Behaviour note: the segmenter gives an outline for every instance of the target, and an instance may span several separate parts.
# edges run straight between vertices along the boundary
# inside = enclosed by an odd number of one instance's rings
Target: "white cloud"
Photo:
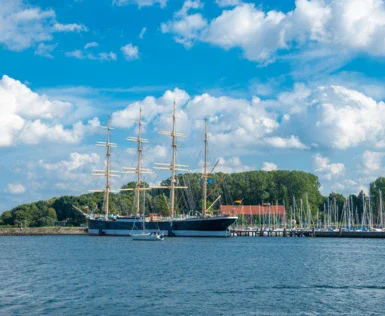
[[[158,128],[171,126],[171,118],[163,115],[171,112],[174,98],[176,102],[179,117],[177,127],[179,132],[189,134],[194,130],[203,130],[205,117],[209,119],[209,127],[210,141],[220,147],[225,148],[231,147],[236,148],[254,145],[281,148],[307,149],[298,136],[292,135],[288,138],[280,137],[273,135],[280,129],[279,116],[273,111],[266,111],[266,103],[255,97],[251,100],[223,96],[219,97],[214,97],[206,93],[191,98],[185,91],[178,89],[167,91],[161,98],[147,97],[140,101],[134,102],[129,105],[125,109],[112,114],[113,125],[120,127],[130,127],[137,118],[140,108],[142,108],[144,120],[148,122],[152,121]]]
[[[128,60],[134,60],[139,58],[139,51],[137,46],[134,46],[130,43],[126,45],[122,47],[121,46],[121,51],[122,51],[127,61]]]
[[[313,159],[314,168],[317,173],[322,177],[328,180],[330,180],[333,178],[341,176],[345,171],[345,165],[342,163],[330,163],[330,162],[329,158],[324,157],[320,154],[316,154]]]
[[[101,61],[116,61],[117,57],[115,53],[113,52],[102,52],[97,54],[87,53],[81,50],[75,50],[70,52],[66,52],[67,57],[72,57],[78,59],[85,59]]]
[[[143,7],[152,6],[156,4],[160,4],[158,5],[162,8],[166,7],[167,3],[168,0],[113,0],[112,3],[117,6],[123,6],[131,4],[135,4],[138,5],[139,8]]]
[[[220,147],[243,147],[252,145],[288,149],[302,149],[317,148],[321,150],[332,147],[341,150],[357,147],[363,144],[377,148],[385,148],[385,105],[383,101],[378,102],[358,91],[335,85],[317,86],[308,86],[297,82],[292,91],[283,92],[275,99],[262,100],[255,96],[250,100],[225,96],[215,97],[207,93],[190,97],[187,92],[179,89],[175,90],[181,97],[177,103],[181,118],[180,126],[186,134],[196,129],[203,130],[203,118],[209,118],[209,130],[211,141]],[[135,120],[140,107],[148,109],[147,120],[155,119],[158,125],[166,125],[167,120],[158,116],[171,111],[174,93],[168,91],[172,97],[168,99],[167,106],[162,98],[148,97],[140,101],[131,103],[125,110],[119,111],[113,115],[115,122],[120,126],[131,126],[131,121]]]
[[[71,128],[66,127],[58,122],[66,118],[75,108],[72,103],[49,99],[46,95],[40,95],[32,91],[26,86],[20,82],[4,75],[0,81],[0,117],[2,117],[2,123],[0,126],[0,147],[10,146],[18,142],[30,144],[36,144],[43,140],[54,141],[61,141],[71,143],[79,142],[83,138],[86,133],[92,133],[100,125],[97,118],[91,120],[85,125],[81,122],[74,123]]]
[[[289,148],[304,149],[308,149],[308,147],[307,146],[303,144],[297,136],[292,135],[288,138],[284,138],[276,136],[272,137],[268,137],[264,139],[265,143],[273,147],[280,148]]]
[[[278,52],[286,52],[293,47],[316,48],[318,52],[331,50],[340,54],[346,51],[351,53],[364,52],[373,55],[381,56],[385,55],[385,48],[383,34],[385,30],[385,5],[383,1],[375,0],[343,0],[339,1],[303,0],[297,0],[295,10],[286,13],[273,10],[266,12],[258,8],[253,4],[240,4],[230,10],[224,10],[221,15],[208,22],[201,14],[185,15],[181,17],[175,16],[174,20],[162,24],[162,32],[167,33],[173,33],[176,41],[190,47],[196,41],[207,42],[221,47],[225,49],[240,48],[247,59],[265,64],[274,61]],[[232,1],[219,1],[220,4],[235,3]]]
[[[86,43],[86,46],[85,44],[84,49],[93,48],[93,47],[97,47],[100,45],[96,42],[88,42],[90,43]]]
[[[30,5],[21,0],[2,0],[0,8],[0,43],[10,50],[21,51],[36,44],[52,40],[54,32],[64,31],[68,32],[81,31],[85,31],[87,27],[77,24],[61,24],[56,21],[56,13],[51,9],[43,10],[39,7]]]
[[[81,122],[76,123],[72,125],[72,128],[67,128],[60,124],[52,125],[47,124],[38,119],[34,121],[26,121],[23,127],[18,136],[18,140],[23,142],[27,144],[34,145],[39,143],[43,141],[71,143],[79,143],[84,137],[88,133],[94,133],[100,125],[98,118],[94,118],[85,125]]]
[[[278,169],[278,167],[275,163],[269,162],[263,162],[262,168],[260,168],[264,171],[274,171]]]
[[[9,193],[12,194],[20,194],[25,192],[26,191],[25,187],[21,184],[17,183],[13,184],[10,183],[4,191]]]
[[[48,44],[40,43],[38,46],[38,47],[35,52],[36,55],[39,55],[47,58],[51,58],[52,60],[53,56],[52,53],[56,48],[58,44],[57,43],[55,44],[50,45]]]
[[[96,153],[85,153],[71,152],[68,158],[53,162],[49,162],[44,160],[40,160],[35,163],[31,163],[28,167],[34,172],[29,182],[43,183],[43,187],[50,186],[50,189],[61,194],[66,194],[66,192],[76,192],[76,194],[84,193],[85,189],[101,189],[101,184],[92,183],[96,181],[91,175],[92,171],[96,169],[103,169],[105,168],[103,159]]]
[[[364,172],[367,173],[377,173],[381,170],[381,166],[382,160],[385,155],[385,153],[379,152],[365,151],[362,156],[362,161],[364,168]]]
[[[160,114],[165,114],[171,113],[174,100],[178,106],[185,104],[188,99],[189,99],[189,95],[184,91],[177,88],[173,90],[174,91],[169,90],[164,93],[162,97],[158,98],[153,97],[149,96],[140,101],[134,102],[130,104],[123,110],[117,111],[112,114],[112,124],[117,127],[122,127],[127,128],[132,126],[134,122],[138,118],[139,110],[142,109],[143,113],[143,119],[147,122],[158,119]]]
[[[289,129],[298,124],[304,132],[302,137],[307,138],[310,143],[314,143],[339,149],[345,149],[363,144],[367,144],[381,148],[385,147],[385,143],[383,140],[385,136],[385,118],[382,114],[385,110],[385,104],[382,102],[377,102],[371,98],[357,91],[348,89],[342,86],[335,86],[320,86],[312,90],[307,97],[296,99],[297,106],[296,115],[292,115],[290,121],[286,125]]]
[[[39,160],[39,166],[47,170],[53,171],[66,172],[70,172],[81,167],[88,166],[86,165],[92,164],[92,165],[100,163],[101,160],[99,155],[95,153],[87,154],[82,154],[75,152],[70,154],[70,160],[63,160],[56,163],[48,163],[42,160]]]
[[[84,25],[76,24],[65,24],[55,23],[53,27],[53,30],[57,32],[77,32],[88,31],[88,30]]]
[[[215,170],[215,172],[233,173],[238,172],[242,172],[254,170],[256,169],[252,166],[244,165],[239,157],[235,156],[227,159],[223,158],[219,158],[219,162]]]
[[[142,39],[144,38],[144,34],[146,33],[147,29],[147,27],[143,27],[139,35],[139,38]]]
[[[225,7],[236,6],[242,4],[242,1],[240,0],[215,0],[215,1],[219,7]]]
[[[174,37],[175,41],[182,44],[187,48],[191,47],[197,39],[201,37],[201,32],[206,28],[208,24],[206,19],[202,17],[202,15],[198,13],[192,14],[188,14],[191,9],[201,9],[204,5],[198,0],[186,0],[180,10],[176,12],[174,20],[166,22],[161,24],[161,29],[162,33],[171,33],[175,35]]]
[[[350,179],[344,179],[340,181],[333,181],[330,186],[330,189],[335,192],[348,195],[353,194],[357,194],[361,191],[362,191],[366,194],[368,194],[369,183],[375,180],[375,178],[362,178],[358,177],[358,178],[354,180]],[[325,193],[329,195],[329,192]]]

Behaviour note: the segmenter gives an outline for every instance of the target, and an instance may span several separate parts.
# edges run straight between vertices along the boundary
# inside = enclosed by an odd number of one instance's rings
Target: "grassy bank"
[[[87,229],[83,227],[40,227],[38,228],[23,228],[21,231],[20,228],[0,228],[0,236],[29,236],[52,235],[87,235]]]

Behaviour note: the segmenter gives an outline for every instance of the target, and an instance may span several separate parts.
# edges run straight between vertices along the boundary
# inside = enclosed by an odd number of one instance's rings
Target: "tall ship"
[[[234,216],[209,216],[208,212],[213,205],[219,201],[220,195],[207,209],[207,184],[209,177],[207,170],[207,158],[208,132],[207,119],[205,123],[204,156],[204,161],[202,181],[203,191],[203,200],[201,214],[197,216],[182,215],[176,216],[175,207],[175,197],[176,190],[183,190],[188,188],[184,186],[177,185],[176,171],[187,171],[185,165],[181,165],[176,163],[177,138],[185,135],[176,132],[176,106],[174,101],[173,113],[170,115],[172,118],[172,128],[171,132],[162,130],[159,134],[171,137],[172,154],[171,163],[155,163],[155,169],[166,170],[171,170],[170,184],[167,186],[161,186],[145,187],[142,182],[141,175],[147,173],[151,173],[150,169],[142,167],[142,144],[149,140],[142,138],[142,119],[140,110],[138,125],[138,132],[137,137],[129,137],[126,139],[137,143],[137,164],[136,168],[124,168],[123,173],[136,174],[137,180],[135,188],[121,189],[120,191],[135,191],[135,207],[136,215],[124,217],[118,216],[109,217],[109,207],[110,181],[111,177],[118,176],[119,171],[111,170],[111,149],[117,145],[111,142],[111,130],[110,117],[108,118],[107,133],[107,142],[98,142],[97,146],[106,146],[106,170],[95,170],[94,175],[105,177],[106,181],[104,190],[91,190],[91,192],[104,192],[104,216],[94,217],[90,215],[87,219],[88,229],[89,235],[98,236],[132,236],[138,234],[138,231],[143,230],[160,234],[171,237],[226,237],[230,236],[229,228],[238,218]],[[167,217],[145,216],[144,210],[140,210],[141,192],[152,189],[166,189],[170,190],[170,200],[169,207],[171,216]]]

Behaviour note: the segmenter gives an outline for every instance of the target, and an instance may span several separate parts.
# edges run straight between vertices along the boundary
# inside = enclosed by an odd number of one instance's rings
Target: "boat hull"
[[[157,232],[165,236],[186,237],[229,237],[230,235],[228,228],[236,221],[237,217],[215,217],[211,218],[197,218],[144,222],[145,227],[143,227],[141,221],[118,220],[114,221],[110,220],[109,221],[92,219],[88,219],[88,227],[89,235],[100,236],[131,236],[144,229],[147,232]]]
[[[138,241],[161,241],[164,239],[162,235],[155,234],[149,233],[144,233],[140,234],[136,234],[132,235],[132,239]]]

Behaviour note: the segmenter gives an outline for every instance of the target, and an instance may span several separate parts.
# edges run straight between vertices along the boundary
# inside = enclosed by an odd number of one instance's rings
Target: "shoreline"
[[[88,235],[87,228],[83,227],[35,227],[33,228],[23,228],[21,231],[20,228],[0,228],[0,236],[36,236],[59,235]]]

